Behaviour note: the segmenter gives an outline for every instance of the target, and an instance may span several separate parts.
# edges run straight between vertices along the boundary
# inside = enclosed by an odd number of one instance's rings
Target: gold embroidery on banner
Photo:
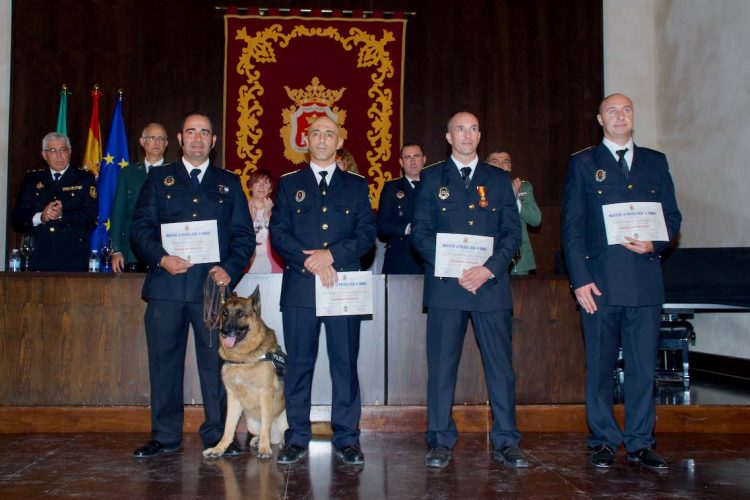
[[[257,126],[264,111],[257,98],[265,93],[260,81],[260,71],[256,65],[276,62],[276,44],[280,48],[286,48],[292,39],[300,37],[325,37],[339,42],[344,50],[349,51],[359,47],[357,68],[372,68],[371,80],[372,84],[368,91],[368,97],[373,100],[366,114],[371,120],[371,126],[366,135],[371,148],[366,154],[367,162],[370,166],[368,173],[371,177],[370,193],[374,209],[378,206],[379,196],[385,183],[393,177],[391,173],[383,171],[383,164],[390,160],[390,151],[392,140],[393,91],[384,87],[384,81],[394,76],[393,64],[386,46],[396,40],[392,31],[383,30],[381,39],[358,28],[350,28],[347,36],[343,36],[335,27],[313,28],[297,25],[288,33],[284,33],[281,24],[274,24],[249,36],[245,27],[236,31],[235,39],[246,43],[236,66],[237,74],[246,76],[246,84],[239,87],[237,100],[238,122],[238,131],[236,135],[236,153],[238,158],[244,159],[244,166],[239,173],[247,192],[246,182],[248,175],[256,169],[263,152],[257,145],[264,132]]]

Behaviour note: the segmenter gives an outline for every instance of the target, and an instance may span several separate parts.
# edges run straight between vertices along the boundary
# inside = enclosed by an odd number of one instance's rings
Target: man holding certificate
[[[478,160],[477,149],[480,138],[479,122],[473,114],[462,112],[453,116],[448,123],[446,138],[452,148],[451,158],[423,170],[416,198],[413,231],[413,245],[425,260],[424,304],[427,308],[428,426],[426,437],[430,450],[425,459],[425,466],[440,468],[448,465],[458,434],[451,416],[458,367],[468,322],[471,317],[482,357],[494,422],[491,435],[494,459],[511,467],[527,467],[528,462],[518,446],[520,436],[515,419],[515,379],[512,366],[511,327],[512,306],[508,270],[521,239],[521,226],[510,176],[499,168]]]
[[[226,394],[221,379],[217,336],[210,333],[203,322],[204,286],[208,275],[216,285],[233,287],[237,284],[255,249],[255,238],[245,196],[239,177],[210,163],[209,155],[216,142],[209,117],[200,113],[190,113],[185,119],[177,136],[183,155],[180,161],[151,170],[139,195],[130,232],[131,241],[137,254],[150,267],[141,293],[148,304],[145,315],[151,393],[152,423],[151,441],[134,452],[135,457],[146,457],[179,450],[183,423],[183,377],[189,323],[193,326],[196,354],[206,422],[199,428],[205,449],[213,446],[222,438],[226,411]],[[230,454],[240,452],[233,443],[228,450]]]
[[[666,157],[663,153],[634,145],[632,137],[634,114],[632,101],[622,94],[612,94],[601,102],[597,119],[603,130],[603,143],[571,156],[565,181],[562,214],[563,247],[571,284],[580,307],[586,354],[586,408],[590,434],[588,445],[591,450],[589,462],[599,468],[613,467],[615,451],[624,443],[629,462],[655,469],[668,469],[668,463],[653,450],[654,440],[655,405],[653,392],[661,311],[664,295],[659,255],[678,234],[681,221]],[[625,368],[625,430],[621,430],[612,413],[614,395],[613,375],[621,345]]]
[[[316,300],[343,279],[344,272],[360,270],[360,258],[372,248],[376,236],[375,221],[369,198],[369,185],[361,175],[339,169],[336,164],[336,151],[344,145],[337,123],[327,116],[320,116],[311,123],[305,135],[305,140],[310,152],[310,165],[280,177],[276,202],[269,226],[274,248],[285,261],[280,302],[287,355],[285,378],[285,394],[288,429],[285,434],[285,443],[277,458],[279,464],[294,464],[305,455],[311,438],[310,405],[313,373],[318,350],[320,326],[324,323],[332,383],[332,413],[333,443],[336,453],[346,464],[359,465],[364,464],[364,456],[359,445],[359,421],[361,410],[357,363],[359,349],[360,315],[342,312],[338,315],[332,312],[331,295],[325,312],[316,310]],[[354,280],[350,288],[354,292],[364,281]]]

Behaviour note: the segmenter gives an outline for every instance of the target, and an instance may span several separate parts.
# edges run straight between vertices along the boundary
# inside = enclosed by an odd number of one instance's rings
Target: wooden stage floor
[[[141,433],[85,433],[81,434],[0,434],[0,499],[59,498],[129,498],[180,499],[189,498],[274,499],[278,498],[385,499],[576,498],[616,497],[621,498],[719,498],[724,500],[750,497],[750,434],[691,434],[667,433],[657,436],[659,451],[671,462],[671,469],[661,474],[627,464],[622,448],[618,453],[616,467],[603,472],[587,465],[586,435],[581,433],[525,433],[522,444],[531,462],[530,469],[514,470],[492,462],[486,433],[462,433],[451,464],[443,470],[429,470],[422,464],[426,449],[421,433],[363,433],[361,440],[367,463],[360,468],[343,465],[332,453],[328,439],[314,439],[307,457],[294,466],[279,467],[274,460],[261,462],[251,453],[225,459],[207,460],[201,457],[201,443],[197,434],[186,434],[181,453],[136,460],[130,453],[148,438]]]

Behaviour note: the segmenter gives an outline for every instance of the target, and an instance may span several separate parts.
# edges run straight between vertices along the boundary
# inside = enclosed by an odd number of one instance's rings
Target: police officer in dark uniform
[[[399,162],[404,172],[401,178],[387,182],[383,188],[380,197],[377,221],[378,234],[381,239],[386,242],[386,250],[381,274],[423,274],[422,259],[412,245],[412,228],[415,194],[419,183],[420,173],[427,160],[420,145],[411,143],[404,145],[401,150]]]
[[[247,206],[247,200],[237,175],[209,163],[209,154],[216,141],[210,119],[204,113],[190,113],[186,117],[177,136],[184,155],[180,161],[151,170],[141,190],[134,215],[130,235],[134,250],[150,268],[141,293],[148,304],[145,315],[151,395],[152,423],[151,441],[134,452],[135,457],[146,457],[179,450],[182,433],[184,408],[183,401],[183,378],[189,323],[193,327],[197,361],[205,418],[199,430],[205,448],[213,447],[222,438],[226,413],[226,393],[220,377],[220,359],[218,355],[218,337],[207,329],[204,323],[204,285],[208,276],[218,286],[236,286],[255,249],[255,237]],[[215,219],[218,232],[219,262],[193,264],[187,259],[166,253],[161,238],[161,224],[188,222]],[[230,455],[239,453],[238,446],[234,443],[226,450]]]
[[[521,238],[520,220],[510,177],[503,170],[479,160],[476,151],[480,137],[479,122],[473,114],[460,111],[449,120],[446,138],[453,148],[450,159],[423,170],[417,195],[414,219],[413,244],[425,260],[424,304],[427,308],[428,426],[426,437],[430,450],[425,459],[425,466],[440,468],[448,465],[458,434],[451,416],[458,367],[468,322],[471,317],[482,358],[493,418],[492,440],[494,460],[511,467],[525,467],[529,465],[518,445],[520,437],[515,418],[515,380],[512,366],[511,317],[512,304],[508,270]],[[460,278],[435,277],[436,241],[438,233],[461,234],[491,237],[493,241],[492,255],[483,263],[464,270]]]
[[[30,234],[34,239],[34,249],[29,262],[29,269],[36,271],[86,271],[90,250],[89,237],[96,223],[98,207],[95,177],[91,173],[84,170],[70,167],[71,148],[69,138],[62,133],[52,132],[43,137],[42,156],[50,168],[27,172],[11,216],[13,229],[17,232]]]
[[[367,181],[360,175],[340,170],[335,163],[336,150],[343,145],[338,125],[325,115],[316,119],[309,127],[305,139],[310,150],[311,162],[309,167],[282,176],[279,182],[276,203],[270,221],[270,232],[274,248],[285,261],[280,302],[282,313],[287,362],[285,377],[285,393],[288,428],[285,435],[285,443],[276,460],[281,464],[293,464],[304,456],[311,438],[310,405],[313,372],[317,355],[320,324],[325,324],[332,383],[332,412],[333,444],[338,455],[348,464],[364,464],[364,456],[359,445],[359,422],[361,407],[357,365],[360,330],[360,316],[337,316],[317,317],[315,307],[315,275],[320,278],[323,286],[330,287],[336,283],[339,271],[360,271],[360,258],[373,246],[376,234]]]
[[[659,255],[678,234],[682,218],[676,202],[675,192],[666,157],[663,153],[634,145],[632,136],[634,113],[632,100],[621,94],[612,94],[601,102],[597,118],[603,130],[604,140],[597,146],[571,156],[565,181],[562,211],[562,229],[563,247],[570,281],[581,310],[581,320],[585,343],[586,367],[586,413],[591,434],[587,442],[591,450],[589,462],[597,468],[612,468],[616,449],[624,443],[629,462],[655,469],[668,469],[668,463],[654,449],[653,431],[655,422],[654,379],[664,292]],[[604,205],[633,202],[656,202],[661,205],[669,241],[650,241],[626,236],[620,244],[608,245],[603,213]],[[625,426],[622,431],[612,412],[614,395],[613,376],[621,344],[626,375],[624,384]]]

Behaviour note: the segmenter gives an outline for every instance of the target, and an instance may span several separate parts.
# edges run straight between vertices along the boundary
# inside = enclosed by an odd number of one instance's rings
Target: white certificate
[[[315,275],[315,288],[316,316],[373,315],[373,302],[372,271],[357,271],[355,272],[338,272],[338,283],[330,288],[324,288],[319,277]]]
[[[443,233],[437,233],[436,240],[435,277],[441,277],[460,278],[463,272],[472,267],[483,264],[492,256],[494,245],[493,237],[463,234]]]
[[[197,221],[161,224],[161,231],[162,245],[169,255],[179,256],[194,264],[209,263],[218,263],[220,259],[217,224],[216,220]]]
[[[661,203],[655,202],[633,202],[602,205],[608,245],[624,243],[626,236],[642,241],[668,241],[669,239]]]

